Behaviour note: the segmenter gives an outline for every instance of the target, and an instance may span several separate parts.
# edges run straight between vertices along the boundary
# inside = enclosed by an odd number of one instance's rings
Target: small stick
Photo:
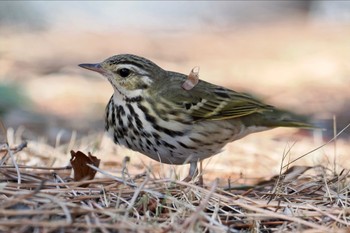
[[[27,141],[25,141],[23,142],[17,146],[13,149],[14,151],[14,153],[16,153],[23,150],[23,149],[27,147],[28,144]]]
[[[190,90],[194,87],[196,86],[199,81],[199,68],[200,67],[196,66],[191,71],[186,80],[182,85],[182,88],[185,90]]]

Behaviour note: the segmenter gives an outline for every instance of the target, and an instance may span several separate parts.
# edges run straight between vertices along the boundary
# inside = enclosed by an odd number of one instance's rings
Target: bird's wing
[[[217,120],[228,119],[236,118],[245,116],[256,113],[261,113],[267,111],[271,111],[272,106],[266,105],[255,99],[250,96],[243,93],[238,93],[227,89],[219,88],[214,88],[211,93],[205,94],[197,98],[196,102],[191,101],[192,107],[187,110],[190,115],[197,119]]]
[[[168,100],[169,100],[179,108],[181,108],[196,120],[219,120],[236,118],[256,113],[260,113],[268,111],[273,111],[274,107],[265,104],[250,95],[244,93],[240,93],[221,87],[205,82],[200,80],[198,84],[190,90],[184,90],[181,88],[181,84],[173,82],[168,87],[166,95]]]

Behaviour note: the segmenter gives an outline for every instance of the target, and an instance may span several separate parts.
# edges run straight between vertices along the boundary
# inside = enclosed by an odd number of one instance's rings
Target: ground
[[[28,147],[16,154],[18,163],[30,166],[60,167],[69,164],[70,150],[89,152],[101,159],[100,168],[118,176],[121,174],[123,160],[126,156],[130,158],[127,168],[132,177],[141,174],[149,168],[152,172],[151,179],[181,179],[187,174],[188,166],[172,166],[160,164],[142,155],[114,145],[103,133],[103,117],[104,107],[112,93],[109,83],[97,75],[76,67],[80,63],[99,62],[112,55],[122,53],[132,53],[149,58],[165,69],[176,71],[188,74],[193,67],[199,66],[201,79],[240,91],[250,92],[271,104],[305,114],[312,115],[316,122],[325,127],[328,131],[314,130],[277,129],[251,135],[241,140],[228,144],[222,153],[204,161],[203,166],[204,183],[208,188],[206,192],[199,188],[197,192],[207,195],[213,185],[220,188],[237,185],[250,185],[267,180],[293,166],[312,167],[306,174],[307,177],[316,177],[324,173],[317,168],[322,166],[333,174],[344,173],[350,166],[348,158],[349,148],[349,130],[346,130],[335,140],[309,154],[308,153],[325,144],[349,124],[349,101],[350,47],[348,43],[350,36],[350,30],[345,25],[315,24],[294,21],[246,28],[235,28],[223,31],[189,31],[180,33],[144,31],[138,32],[82,32],[55,30],[33,32],[29,31],[15,32],[11,29],[3,29],[0,48],[0,84],[14,83],[19,85],[26,99],[19,107],[23,110],[13,109],[2,117],[8,131],[8,140],[11,148],[19,144],[28,137]],[[301,159],[286,166],[288,162],[306,154]],[[106,176],[98,172],[95,178],[102,179]],[[342,221],[341,226],[350,226]],[[349,218],[346,214],[343,221]],[[185,187],[192,187],[179,183]],[[316,226],[307,226],[312,229]]]

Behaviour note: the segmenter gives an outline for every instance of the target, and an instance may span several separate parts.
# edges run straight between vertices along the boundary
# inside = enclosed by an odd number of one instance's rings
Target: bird
[[[115,143],[141,153],[158,162],[175,165],[190,164],[189,172],[185,180],[189,181],[198,174],[198,162],[210,157],[219,153],[227,143],[238,140],[252,133],[258,132],[280,127],[313,128],[307,117],[267,104],[250,94],[239,92],[201,80],[197,82],[189,88],[183,87],[189,76],[178,72],[168,71],[162,68],[150,60],[133,54],[119,54],[108,58],[100,63],[85,63],[78,66],[102,74],[112,86],[114,91],[105,109],[105,129],[111,137]]]

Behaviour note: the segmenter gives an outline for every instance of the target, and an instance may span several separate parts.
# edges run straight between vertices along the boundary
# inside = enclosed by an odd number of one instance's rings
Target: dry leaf
[[[74,180],[76,181],[87,180],[91,180],[95,177],[96,171],[88,166],[87,165],[87,164],[91,164],[95,166],[95,167],[99,167],[100,161],[101,160],[94,156],[89,152],[87,157],[83,152],[79,151],[75,152],[71,150],[71,160],[70,160],[74,173]],[[86,186],[88,185],[83,185]]]
[[[147,213],[145,212],[155,213],[159,212],[157,213],[159,214],[167,212],[168,209],[166,208],[162,208],[162,207],[164,204],[162,199],[157,199],[148,195],[149,194],[143,194],[135,205],[137,212],[142,215]]]
[[[0,145],[5,144],[9,143],[8,142],[7,137],[7,131],[2,121],[0,119]]]
[[[297,179],[308,170],[312,168],[313,167],[307,166],[297,166],[297,165],[288,169],[288,170],[283,173],[284,177],[283,181],[286,182],[290,182]]]
[[[290,182],[297,179],[308,170],[312,168],[313,167],[307,166],[299,166],[295,165],[297,166],[293,166],[286,170],[284,173],[274,176],[268,180],[259,181],[256,185],[258,186],[270,184],[274,184],[282,175],[282,180],[280,181],[286,182]]]
[[[4,125],[0,119],[0,157],[3,158],[7,155],[7,149],[5,149],[7,144],[8,144],[7,135],[7,131]]]
[[[199,67],[197,66],[193,68],[188,76],[186,81],[183,83],[182,88],[186,90],[190,90],[194,87],[196,86],[199,81]]]

